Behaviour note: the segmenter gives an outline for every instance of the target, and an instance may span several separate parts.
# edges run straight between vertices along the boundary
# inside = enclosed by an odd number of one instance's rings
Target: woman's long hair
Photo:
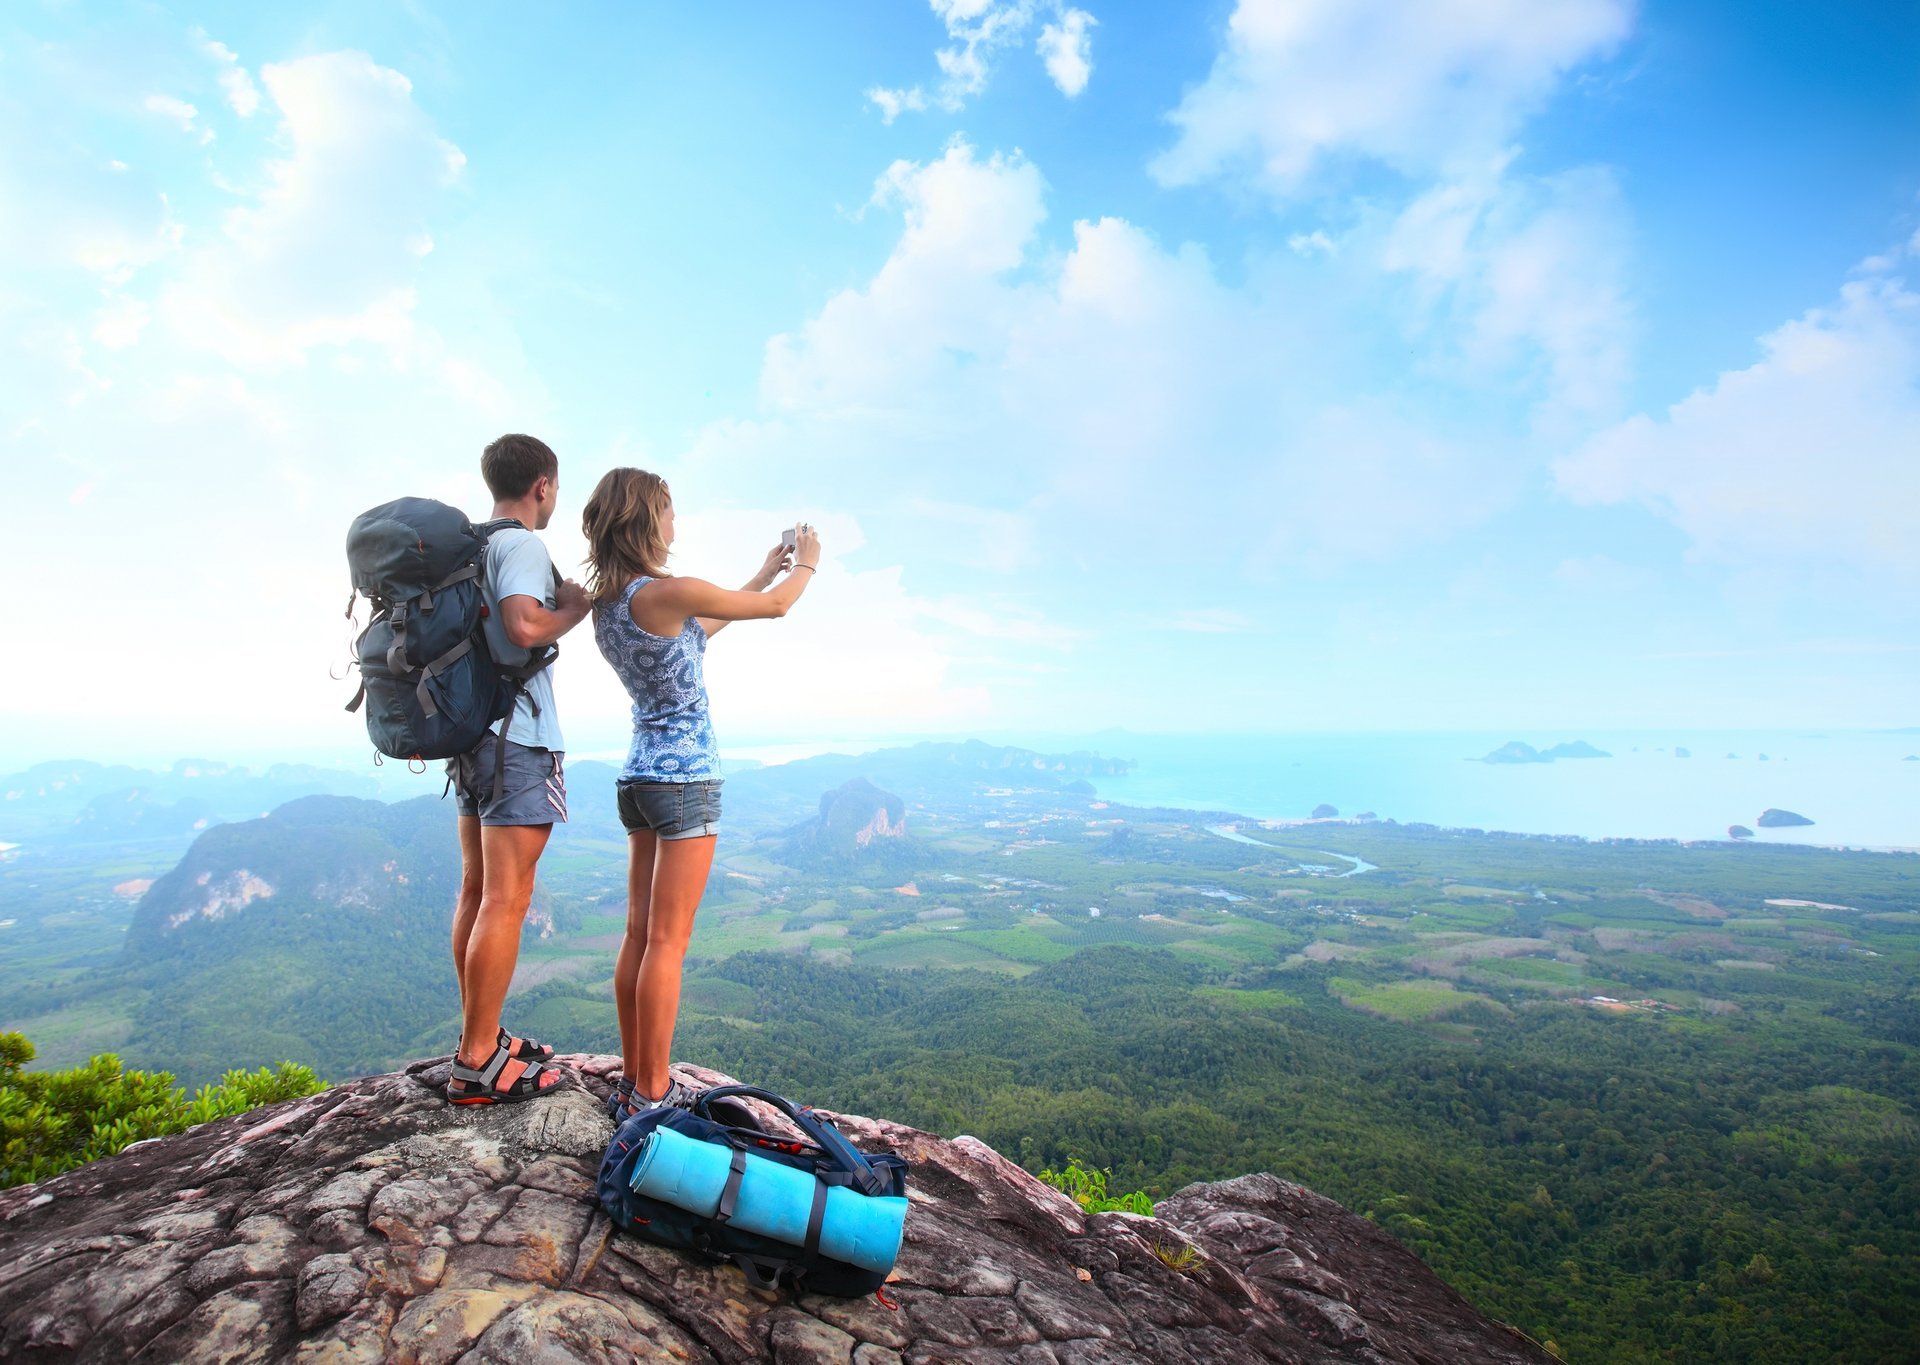
[[[629,466],[608,471],[599,482],[582,511],[582,531],[588,543],[587,587],[595,604],[615,599],[635,576],[663,577],[668,551],[660,526],[671,499],[668,486],[659,475]]]

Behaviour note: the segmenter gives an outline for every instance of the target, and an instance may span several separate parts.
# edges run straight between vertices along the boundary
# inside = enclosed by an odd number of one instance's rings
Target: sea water
[[[1332,734],[1180,737],[1113,734],[1007,740],[1056,752],[1083,749],[1135,760],[1127,777],[1092,779],[1100,797],[1117,802],[1230,812],[1263,819],[1304,819],[1323,803],[1347,817],[1366,812],[1400,821],[1523,833],[1608,837],[1725,839],[1732,824],[1752,828],[1757,841],[1920,849],[1920,758],[1920,732],[1638,732],[1583,731],[1551,734],[1479,733]],[[1518,764],[1483,762],[1486,755],[1516,738],[1539,749],[1583,739],[1612,757]],[[1816,822],[1810,826],[1762,829],[1756,820],[1768,808],[1792,811]]]

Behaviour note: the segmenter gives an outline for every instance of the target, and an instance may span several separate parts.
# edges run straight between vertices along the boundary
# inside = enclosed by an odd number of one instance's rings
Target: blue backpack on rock
[[[691,1111],[665,1107],[643,1110],[622,1122],[604,1156],[598,1179],[598,1201],[617,1226],[659,1245],[736,1263],[754,1285],[768,1289],[784,1281],[799,1291],[851,1297],[873,1293],[884,1284],[898,1254],[904,1231],[906,1162],[894,1153],[860,1153],[824,1116],[757,1087],[736,1085],[713,1088],[700,1096]],[[755,1098],[781,1111],[805,1136],[800,1139],[763,1132],[729,1097]]]
[[[513,520],[474,524],[458,509],[432,499],[402,498],[370,510],[353,520],[346,544],[353,589],[346,614],[352,619],[354,596],[366,596],[374,611],[354,650],[362,687],[346,708],[350,713],[365,703],[369,737],[380,754],[411,760],[451,758],[471,751],[497,722],[510,717],[514,703],[531,678],[555,660],[557,647],[536,650],[527,664],[512,668],[494,660],[482,625],[489,613],[481,582],[488,536]]]

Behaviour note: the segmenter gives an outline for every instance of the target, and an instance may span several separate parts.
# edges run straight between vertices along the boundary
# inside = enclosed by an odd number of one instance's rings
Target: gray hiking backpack
[[[353,520],[346,542],[353,589],[346,612],[351,620],[355,596],[366,596],[374,612],[354,649],[362,686],[345,709],[352,713],[364,704],[369,737],[380,754],[408,760],[447,759],[473,750],[496,721],[506,720],[531,678],[558,657],[556,645],[537,650],[524,666],[499,664],[489,649],[483,626],[490,610],[482,592],[481,579],[489,536],[503,527],[520,525],[511,519],[475,525],[459,510],[432,499],[404,498],[371,509]],[[497,739],[504,750],[507,726],[503,724]]]

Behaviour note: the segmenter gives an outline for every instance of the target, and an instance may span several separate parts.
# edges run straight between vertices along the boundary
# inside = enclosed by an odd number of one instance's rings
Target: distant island
[[[1599,749],[1583,740],[1561,743],[1541,751],[1523,742],[1514,740],[1483,756],[1482,762],[1501,764],[1549,763],[1559,759],[1588,759],[1613,757],[1610,753]]]
[[[1814,821],[1795,812],[1768,807],[1758,818],[1756,824],[1763,828],[1776,828],[1814,825]]]
[[[1728,835],[1730,839],[1737,840],[1753,839],[1755,830],[1743,825],[1735,824],[1728,827]]]

